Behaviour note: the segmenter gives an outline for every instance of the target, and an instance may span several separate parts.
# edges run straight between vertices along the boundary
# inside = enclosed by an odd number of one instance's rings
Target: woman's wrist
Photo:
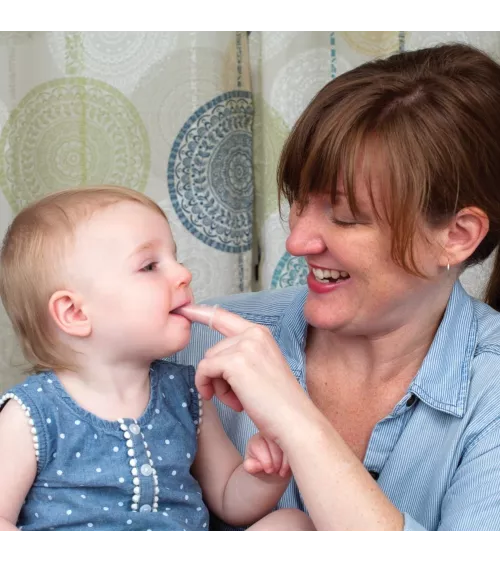
[[[303,448],[309,448],[312,442],[320,442],[324,440],[331,440],[331,434],[336,432],[332,426],[326,418],[312,402],[309,398],[306,398],[307,403],[298,408],[290,407],[287,412],[281,418],[281,423],[277,430],[277,436],[276,440],[284,451],[289,455],[296,451],[304,451]]]

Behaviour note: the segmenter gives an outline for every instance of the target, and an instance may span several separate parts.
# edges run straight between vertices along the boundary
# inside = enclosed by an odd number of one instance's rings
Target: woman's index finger
[[[216,305],[214,306],[190,304],[175,310],[175,313],[183,315],[190,321],[204,324],[216,330],[227,337],[235,336],[242,333],[249,328],[255,325],[244,319],[238,315],[221,308]]]

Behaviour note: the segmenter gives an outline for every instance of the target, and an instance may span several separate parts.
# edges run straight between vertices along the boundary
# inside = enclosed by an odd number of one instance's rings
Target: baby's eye
[[[157,267],[158,263],[156,262],[152,262],[150,263],[141,269],[141,271],[148,272],[155,271]]]

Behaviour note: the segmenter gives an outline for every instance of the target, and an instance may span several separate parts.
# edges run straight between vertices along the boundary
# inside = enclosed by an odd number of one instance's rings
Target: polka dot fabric
[[[194,368],[159,360],[150,367],[151,392],[149,404],[140,419],[103,420],[81,408],[65,391],[55,374],[51,373],[32,376],[11,390],[1,400],[2,406],[14,395],[27,410],[38,438],[38,473],[19,516],[18,525],[26,530],[208,530],[208,512],[202,501],[202,491],[189,471],[197,450],[197,432],[200,421],[199,397],[194,388]]]

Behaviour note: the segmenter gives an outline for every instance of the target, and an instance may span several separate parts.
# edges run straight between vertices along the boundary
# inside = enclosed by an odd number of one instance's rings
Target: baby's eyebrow
[[[156,240],[154,241],[149,241],[141,244],[137,247],[134,250],[130,255],[130,257],[138,254],[146,250],[150,250],[154,249],[158,247],[160,243],[160,241]]]
[[[162,244],[160,240],[156,239],[156,240],[146,242],[141,244],[131,253],[129,257],[134,256],[144,251],[149,250],[155,250],[159,248]],[[173,246],[173,250],[174,256],[177,256],[177,251],[178,251],[176,243],[174,241]]]

